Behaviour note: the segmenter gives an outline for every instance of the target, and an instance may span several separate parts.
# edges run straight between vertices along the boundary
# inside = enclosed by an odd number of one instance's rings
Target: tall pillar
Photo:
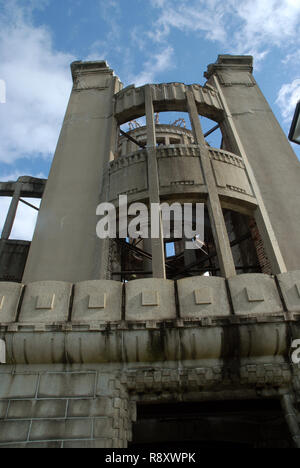
[[[145,102],[147,126],[147,158],[148,168],[149,190],[149,196],[150,208],[153,203],[158,204],[160,203],[159,190],[158,168],[156,156],[156,136],[154,118],[154,113],[152,95],[151,86],[147,85],[145,88]],[[166,278],[163,231],[162,226],[161,213],[159,213],[159,237],[155,237],[151,238],[152,258],[152,270],[154,278]]]
[[[74,62],[71,67],[74,84],[44,195],[42,201],[35,231],[24,275],[23,282],[50,280],[75,282],[85,280],[99,279],[101,263],[106,263],[104,256],[107,255],[107,242],[96,238],[96,226],[99,219],[96,215],[96,209],[103,191],[103,175],[108,163],[113,157],[116,132],[116,124],[113,114],[113,95],[121,89],[121,83],[104,61],[98,62]]]
[[[187,101],[190,119],[193,130],[195,140],[200,148],[200,152],[201,164],[207,187],[208,193],[207,207],[209,215],[218,257],[220,263],[221,275],[227,278],[236,275],[235,267],[229,241],[220,201],[217,191],[211,166],[209,154],[202,130],[198,113],[192,89],[187,90]]]
[[[20,197],[21,195],[22,182],[18,180],[15,185],[14,193],[13,194],[10,205],[5,222],[3,228],[1,236],[1,240],[8,240],[10,236],[13,226],[16,215]]]
[[[244,159],[259,206],[255,214],[256,221],[263,239],[266,250],[271,262],[274,274],[281,271],[300,269],[300,242],[299,238],[300,222],[299,212],[300,196],[300,164],[287,139],[258,86],[252,74],[252,57],[240,56],[220,55],[216,63],[209,65],[208,70],[205,74],[209,84],[215,87],[218,91],[225,110],[224,121],[220,124],[225,135],[226,149],[241,155]]]

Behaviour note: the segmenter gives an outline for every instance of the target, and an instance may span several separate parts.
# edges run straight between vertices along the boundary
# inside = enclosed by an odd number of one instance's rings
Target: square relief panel
[[[46,295],[39,295],[37,298],[36,309],[39,310],[43,310],[43,309],[47,310],[52,310],[54,307],[55,298],[55,294],[49,294],[51,295],[44,294]]]
[[[106,293],[99,294],[95,293],[97,294],[93,294],[89,295],[89,300],[88,309],[105,309],[106,305]]]
[[[139,321],[143,321],[175,319],[176,317],[175,294],[174,282],[170,280],[166,280],[153,278],[130,281],[125,285],[126,303],[126,320]]]
[[[218,277],[210,277],[199,276],[195,277],[185,278],[177,281],[179,298],[180,314],[181,318],[200,319],[204,317],[217,316],[226,316],[230,314],[230,308],[226,288],[225,279]]]
[[[196,305],[200,305],[207,304],[205,305],[212,304],[212,289],[208,287],[203,287],[199,289],[196,289],[194,292]]]
[[[101,322],[107,322],[120,321],[122,318],[122,296],[123,286],[121,282],[106,280],[95,280],[93,281],[89,281],[77,283],[75,287],[72,315],[72,322],[92,325]]]
[[[142,294],[142,305],[145,306],[159,306],[159,293],[156,291],[143,291]]]

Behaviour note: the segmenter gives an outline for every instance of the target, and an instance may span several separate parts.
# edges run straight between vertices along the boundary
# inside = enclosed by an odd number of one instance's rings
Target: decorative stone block
[[[143,291],[142,294],[142,306],[159,306],[159,295],[157,291]]]
[[[75,286],[75,290],[73,306],[72,319],[73,322],[82,323],[88,323],[118,321],[122,319],[122,283],[116,281],[100,280],[96,280],[94,281],[90,281],[78,283]]]
[[[44,281],[28,284],[26,288],[19,321],[22,323],[33,324],[41,323],[50,324],[64,322],[68,320],[70,298],[72,287],[71,283],[51,281]]]
[[[105,309],[106,307],[106,293],[101,293],[103,294],[91,294],[89,297],[89,303],[88,308],[91,309]]]
[[[291,271],[277,275],[278,283],[283,297],[287,308],[289,312],[300,312],[300,269],[295,271]]]
[[[224,278],[216,277],[197,276],[197,277],[184,278],[178,281],[178,290],[180,310],[180,314],[182,318],[202,318],[208,316],[225,316],[230,314],[230,310]]]
[[[246,315],[277,314],[283,312],[283,305],[282,305],[275,281],[271,276],[263,274],[243,274],[230,278],[228,281],[235,315]]]
[[[213,299],[212,298],[212,290],[213,289],[205,287],[207,288],[196,289],[194,292],[196,305],[212,304]]]
[[[17,283],[9,282],[0,282],[0,323],[5,324],[15,322],[17,315],[18,307],[21,295],[23,289],[23,285]]]
[[[246,288],[248,301],[251,302],[260,302],[264,301],[264,296],[262,291],[260,285],[255,286],[257,287],[250,286]]]
[[[54,306],[55,296],[55,294],[52,294],[48,295],[41,295],[37,297],[36,309],[39,310],[44,310],[42,309],[48,310],[52,310]]]
[[[144,321],[170,319],[176,318],[174,282],[170,280],[166,280],[153,278],[130,281],[126,285],[126,320]]]

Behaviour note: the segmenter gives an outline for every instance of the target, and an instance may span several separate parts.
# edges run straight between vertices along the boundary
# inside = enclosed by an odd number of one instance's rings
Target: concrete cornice
[[[218,55],[218,58],[216,62],[208,65],[207,71],[204,74],[204,78],[208,79],[214,74],[218,71],[228,69],[241,70],[247,72],[253,73],[253,56],[227,55]]]
[[[74,83],[76,79],[76,77],[80,74],[85,74],[102,73],[106,73],[112,75],[114,74],[113,70],[109,68],[107,62],[102,60],[103,61],[75,61],[71,63],[71,70],[73,81]]]

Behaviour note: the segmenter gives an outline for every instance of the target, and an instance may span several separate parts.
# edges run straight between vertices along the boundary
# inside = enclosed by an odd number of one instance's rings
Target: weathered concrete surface
[[[101,251],[96,233],[96,226],[98,219],[96,215],[96,208],[100,201],[101,183],[104,169],[111,157],[110,137],[114,125],[112,96],[120,90],[121,84],[104,62],[88,62],[84,64],[80,62],[72,65],[74,84],[43,199],[24,275],[24,282],[48,280],[75,282],[100,278]]]

